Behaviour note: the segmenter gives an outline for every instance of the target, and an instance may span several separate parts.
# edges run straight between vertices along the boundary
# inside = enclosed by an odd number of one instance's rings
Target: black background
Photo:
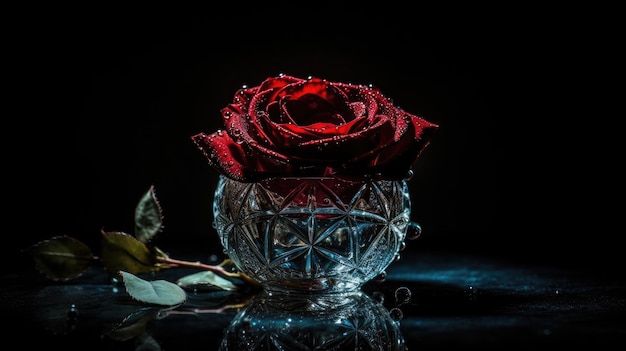
[[[97,249],[100,230],[133,232],[133,210],[142,194],[154,185],[163,209],[165,228],[154,241],[174,257],[190,253],[221,254],[212,223],[211,202],[217,176],[189,139],[195,133],[216,131],[221,125],[220,111],[243,84],[254,85],[280,72],[301,77],[316,76],[330,80],[376,85],[402,108],[441,126],[416,164],[410,185],[413,197],[413,219],[424,228],[421,238],[408,242],[406,255],[438,250],[515,259],[529,264],[546,264],[577,268],[620,269],[623,229],[619,223],[623,214],[618,172],[624,159],[618,152],[617,124],[623,117],[623,108],[612,109],[621,98],[618,56],[620,42],[612,38],[616,24],[609,9],[535,8],[449,8],[436,11],[398,6],[337,9],[337,5],[312,3],[298,6],[225,4],[215,8],[174,6],[32,8],[6,13],[10,18],[4,41],[6,105],[4,116],[5,191],[5,260],[10,263],[22,258],[21,249],[52,236],[71,235]]]

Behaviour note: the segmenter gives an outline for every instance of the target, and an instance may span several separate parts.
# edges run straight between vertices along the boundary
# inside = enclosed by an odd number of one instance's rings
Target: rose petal
[[[274,90],[282,88],[288,85],[293,84],[306,81],[303,79],[287,75],[280,75],[282,76],[268,78],[259,85],[258,91],[262,92],[268,90]]]
[[[299,126],[291,124],[286,124],[274,125],[274,127],[285,131],[287,134],[296,136],[300,139],[309,139],[332,138],[333,136],[342,137],[348,135],[354,134],[353,131],[358,133],[365,129],[364,127],[368,121],[362,118],[360,118],[344,124],[338,125],[331,123],[316,123],[306,126]]]
[[[327,101],[312,95],[305,95],[296,101],[291,99],[282,101],[280,113],[281,117],[280,121],[284,123],[292,123],[299,126],[303,126],[318,122],[327,123],[331,123],[337,125],[342,124],[346,122],[345,118],[353,119],[352,110],[339,111]]]
[[[412,117],[412,123],[408,125],[407,132],[403,134],[401,138],[394,143],[380,149],[371,155],[375,157],[361,159],[346,166],[346,169],[352,169],[348,172],[354,172],[359,169],[366,169],[379,177],[400,179],[404,177],[429,143],[434,132],[438,127],[437,125],[424,120],[418,117]]]
[[[222,117],[226,130],[209,135],[199,134],[192,139],[205,154],[210,164],[228,177],[241,181],[252,181],[278,176],[311,176],[332,175],[349,178],[377,177],[398,179],[405,176],[422,151],[430,141],[433,132],[438,126],[398,108],[376,88],[360,85],[330,82],[318,78],[302,79],[290,76],[282,75],[264,80],[258,87],[245,87],[237,91],[232,103],[222,110]]]
[[[381,118],[374,124],[352,133],[334,135],[329,137],[321,137],[303,142],[298,145],[298,154],[309,155],[313,154],[316,159],[323,159],[335,161],[346,161],[368,157],[373,153],[375,153],[381,148],[393,142],[395,130],[393,125],[390,121]]]
[[[231,178],[240,180],[245,179],[245,173],[246,163],[245,152],[240,148],[232,148],[233,145],[237,146],[228,135],[224,132],[218,132],[208,135],[202,133],[194,135],[191,139],[203,153],[207,159],[210,165],[216,168],[222,173]]]

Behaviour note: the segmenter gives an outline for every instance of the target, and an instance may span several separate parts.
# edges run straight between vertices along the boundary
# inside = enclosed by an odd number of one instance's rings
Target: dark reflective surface
[[[364,293],[334,294],[298,294],[280,295],[263,291],[256,295],[235,317],[225,331],[220,351],[249,350],[379,350],[399,351],[407,349],[397,320],[402,314],[392,314],[378,301]]]
[[[71,350],[218,350],[223,342],[223,350],[240,350],[244,344],[251,350],[278,350],[281,344],[284,350],[312,349],[316,346],[326,350],[424,350],[446,347],[519,349],[531,346],[607,346],[622,342],[626,336],[626,285],[621,277],[588,272],[575,271],[539,266],[526,266],[487,258],[440,254],[422,254],[404,258],[390,266],[386,282],[372,282],[363,287],[363,294],[337,299],[270,296],[254,291],[237,294],[218,292],[190,292],[188,301],[184,305],[171,309],[144,306],[131,300],[122,287],[111,282],[103,272],[95,268],[75,281],[53,284],[32,271],[4,274],[1,299],[4,316],[3,334],[5,339],[26,346],[44,345]],[[161,273],[154,278],[173,280],[194,271],[179,269]]]

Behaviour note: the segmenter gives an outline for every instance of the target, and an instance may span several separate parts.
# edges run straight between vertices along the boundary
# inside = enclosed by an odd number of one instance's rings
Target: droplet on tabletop
[[[471,301],[475,301],[478,296],[478,291],[475,287],[471,286],[470,285],[468,289],[466,292],[467,295]]]
[[[78,314],[78,310],[75,304],[72,304],[67,312],[67,318],[70,320],[74,320],[77,318]]]

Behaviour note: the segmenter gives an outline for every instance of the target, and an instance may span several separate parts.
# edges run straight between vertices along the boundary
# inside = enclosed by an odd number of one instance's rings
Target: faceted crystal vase
[[[364,283],[384,274],[387,267],[397,258],[410,226],[411,201],[406,181],[378,180],[350,181],[333,178],[276,178],[250,183],[236,181],[221,175],[215,191],[213,206],[214,224],[225,252],[241,271],[260,283],[266,290],[279,292],[300,291],[332,293],[354,291],[360,289]]]

